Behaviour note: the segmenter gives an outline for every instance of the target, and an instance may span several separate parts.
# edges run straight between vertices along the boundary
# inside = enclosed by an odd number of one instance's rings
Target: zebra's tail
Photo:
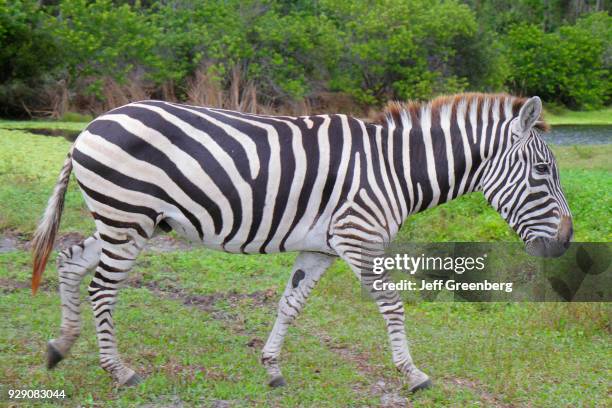
[[[46,209],[34,235],[32,242],[33,271],[32,276],[32,293],[36,294],[38,288],[49,256],[54,244],[55,237],[59,227],[64,204],[65,195],[68,185],[73,165],[71,156],[72,148],[67,156],[54,189],[53,193],[49,199]]]

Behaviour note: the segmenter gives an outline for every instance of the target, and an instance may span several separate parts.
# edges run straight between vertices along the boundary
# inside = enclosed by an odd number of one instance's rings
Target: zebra
[[[542,103],[538,97],[524,98],[503,94],[468,93],[436,98],[426,102],[391,102],[373,122],[337,113],[297,117],[261,115],[160,101],[140,101],[116,108],[90,122],[71,147],[33,240],[32,291],[36,293],[59,226],[65,194],[72,169],[95,223],[96,232],[79,244],[60,252],[57,258],[62,314],[60,336],[47,344],[47,367],[52,369],[68,354],[81,329],[79,286],[87,271],[94,271],[88,290],[94,314],[101,365],[119,386],[133,386],[142,380],[135,371],[124,364],[117,351],[113,314],[118,291],[148,240],[154,235],[172,230],[211,249],[244,254],[299,251],[279,304],[276,319],[260,356],[272,387],[286,385],[278,359],[287,330],[303,308],[309,294],[336,258],[346,261],[364,287],[372,289],[374,279],[382,278],[372,273],[373,260],[390,243],[408,216],[478,190],[524,241],[527,253],[538,256],[560,256],[568,247],[573,234],[571,213],[561,188],[556,160],[540,135],[547,127],[541,117]],[[432,386],[429,376],[417,368],[410,354],[405,328],[403,303],[396,292],[369,290],[386,324],[394,363],[411,392]]]

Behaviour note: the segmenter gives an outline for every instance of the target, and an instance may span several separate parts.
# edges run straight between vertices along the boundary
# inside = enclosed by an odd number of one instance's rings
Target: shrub
[[[336,89],[349,92],[365,104],[376,104],[392,98],[407,99],[425,99],[437,93],[462,91],[468,84],[467,78],[456,75],[452,70],[452,64],[457,55],[456,42],[473,40],[477,30],[474,15],[467,6],[451,0],[436,2],[417,0],[408,2],[398,0],[380,1],[321,1],[324,12],[332,18],[343,33],[343,52],[339,63],[334,73],[332,86]]]
[[[254,53],[247,58],[249,76],[255,80],[263,94],[276,96],[285,101],[302,99],[312,93],[329,79],[329,71],[335,66],[340,49],[339,34],[336,28],[325,15],[314,15],[301,12],[293,12],[284,15],[274,9],[258,17],[249,33],[249,40]]]
[[[37,98],[45,84],[52,81],[51,76],[61,59],[54,38],[48,35],[48,29],[52,22],[51,17],[43,12],[37,0],[0,0],[0,115],[19,115],[24,113],[24,107],[37,109],[39,105]]]
[[[545,33],[539,27],[532,25],[517,25],[510,29],[505,39],[506,47],[506,56],[511,66],[507,84],[513,92],[525,95],[538,95],[547,100],[556,101],[573,108],[595,109],[610,101],[610,70],[605,58],[611,46],[610,36],[612,17],[599,13],[580,20],[575,26],[562,26],[554,33]]]
[[[59,12],[52,32],[64,51],[64,65],[68,82],[73,85],[77,82],[85,84],[88,92],[98,96],[102,96],[105,81],[109,78],[120,83],[125,82],[129,75],[141,70],[143,76],[149,77],[154,70],[162,64],[154,50],[158,37],[158,28],[151,24],[143,13],[127,4],[115,6],[111,0],[96,0],[92,2],[85,0],[62,0],[59,8]]]

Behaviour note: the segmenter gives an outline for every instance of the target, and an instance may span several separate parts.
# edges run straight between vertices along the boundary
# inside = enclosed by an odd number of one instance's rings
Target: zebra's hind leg
[[[118,291],[128,276],[130,270],[135,262],[136,258],[144,246],[146,240],[141,237],[136,238],[126,236],[124,232],[106,235],[101,233],[101,244],[102,250],[99,263],[96,268],[94,276],[88,288],[94,314],[100,357],[101,367],[110,374],[114,381],[121,385],[131,386],[140,382],[140,377],[122,362],[118,352],[113,319],[113,311],[116,303]]]
[[[431,382],[428,376],[416,367],[411,357],[405,332],[404,315],[404,307],[397,291],[385,290],[374,290],[375,281],[390,282],[388,273],[377,274],[373,272],[374,258],[378,256],[384,256],[384,244],[369,243],[359,244],[352,240],[346,240],[339,235],[331,239],[332,247],[336,250],[340,257],[346,261],[360,280],[364,289],[373,297],[385,321],[392,352],[393,361],[397,368],[403,375],[406,380],[410,392],[414,392],[431,387]]]
[[[95,267],[99,261],[101,248],[99,238],[95,235],[84,240],[80,243],[60,252],[57,258],[57,266],[59,278],[59,288],[61,300],[62,314],[60,337],[49,341],[47,347],[47,368],[52,369],[66,356],[80,334],[81,326],[80,303],[80,284],[85,275]]]
[[[261,361],[268,373],[270,379],[269,385],[273,387],[284,386],[285,382],[279,366],[279,357],[286,332],[289,326],[299,314],[303,308],[310,293],[323,274],[334,261],[335,257],[319,253],[301,252],[298,256],[293,267],[292,275],[279,302],[277,316],[273,328],[263,349]]]

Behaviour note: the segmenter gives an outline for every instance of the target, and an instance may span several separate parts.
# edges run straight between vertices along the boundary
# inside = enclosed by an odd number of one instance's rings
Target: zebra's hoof
[[[127,381],[122,384],[123,386],[128,387],[134,386],[137,385],[142,382],[142,378],[135,373],[127,380]]]
[[[52,342],[48,342],[47,347],[47,369],[52,369],[65,357],[53,346]]]
[[[277,376],[276,376],[269,381],[269,386],[273,388],[281,387],[286,385],[286,383],[284,379],[281,375]]]
[[[430,379],[428,378],[423,382],[417,385],[410,388],[409,391],[411,393],[416,393],[417,391],[426,389],[432,387],[432,383]]]

